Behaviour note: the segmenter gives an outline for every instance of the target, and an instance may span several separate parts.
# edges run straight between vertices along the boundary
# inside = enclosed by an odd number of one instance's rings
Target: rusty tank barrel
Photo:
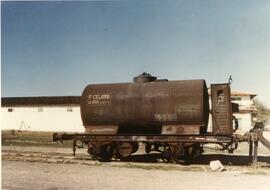
[[[206,132],[207,128],[209,111],[208,93],[205,80],[181,80],[177,81],[157,80],[157,78],[145,73],[134,78],[134,82],[130,83],[98,84],[89,85],[85,88],[81,97],[81,115],[83,123],[89,133],[118,133],[122,131],[124,133],[160,133],[164,134],[181,133],[197,133]]]

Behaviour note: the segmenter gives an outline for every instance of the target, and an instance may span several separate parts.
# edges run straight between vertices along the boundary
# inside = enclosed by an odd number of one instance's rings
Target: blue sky
[[[2,96],[35,96],[80,95],[84,87],[90,83],[103,83],[126,82],[132,81],[132,77],[145,71],[157,76],[171,80],[192,79],[201,78],[206,79],[208,85],[212,83],[227,82],[230,74],[233,78],[233,89],[250,92],[258,94],[259,99],[270,106],[270,89],[269,85],[270,65],[270,0],[253,1],[249,0],[225,1],[189,1],[124,1],[68,2],[1,2],[1,90]]]

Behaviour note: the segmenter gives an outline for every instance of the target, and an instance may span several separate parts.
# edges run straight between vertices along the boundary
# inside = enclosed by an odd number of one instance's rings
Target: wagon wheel
[[[185,157],[187,160],[191,160],[197,157],[203,153],[203,149],[201,145],[197,143],[195,144],[194,144],[191,146],[185,147]]]
[[[172,145],[168,147],[167,148],[164,153],[165,155],[166,160],[172,163],[177,164],[186,164],[186,160],[181,159],[181,156],[183,156],[184,150],[182,145],[180,144],[178,144],[174,146]]]
[[[101,146],[93,147],[89,147],[88,152],[91,155],[96,159],[102,162],[105,162],[110,161],[113,156],[113,152],[114,150],[112,145],[103,145]]]
[[[179,163],[180,159],[179,161],[178,157],[175,152],[175,148],[174,146],[170,146],[164,151],[163,155],[164,154],[165,161],[169,162],[174,163],[174,164]]]
[[[113,155],[113,150],[112,146],[108,145],[105,145],[101,147],[101,154],[99,160],[99,161],[104,162],[110,161]]]

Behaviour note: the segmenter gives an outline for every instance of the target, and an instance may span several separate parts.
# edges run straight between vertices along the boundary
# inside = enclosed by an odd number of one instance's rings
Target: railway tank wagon
[[[83,124],[86,129],[85,133],[114,134],[194,134],[205,133],[207,129],[209,111],[208,94],[206,84],[204,80],[169,81],[164,80],[160,81],[156,80],[139,82],[136,79],[134,83],[102,84],[94,85],[90,85],[86,87],[81,97],[81,113]],[[152,77],[144,74],[138,77]]]
[[[209,98],[205,80],[190,80],[168,81],[167,79],[157,80],[157,78],[146,73],[133,78],[133,83],[97,84],[89,85],[85,88],[81,97],[81,115],[86,134],[101,135],[191,135],[196,135],[205,134],[207,130],[209,111]],[[138,142],[123,141],[117,142],[107,141],[109,142],[89,142],[89,153],[98,159],[104,160],[108,160],[114,155],[125,157],[137,151],[138,147]],[[170,142],[156,143],[146,142],[145,145],[146,152],[153,150],[165,152],[169,153],[173,152],[178,155],[190,155],[202,150],[200,144],[194,143],[176,143]]]
[[[112,157],[121,158],[126,157],[136,152],[139,147],[144,148],[146,153],[153,151],[161,152],[165,160],[176,163],[180,161],[186,161],[191,157],[199,155],[203,152],[203,145],[208,143],[220,145],[221,150],[227,150],[231,154],[237,147],[238,142],[249,142],[249,157],[255,165],[257,161],[258,140],[270,150],[270,142],[264,138],[260,129],[254,129],[245,135],[241,135],[234,133],[238,127],[237,119],[232,114],[239,111],[239,105],[231,102],[230,83],[218,84],[211,84],[210,90],[211,102],[211,106],[209,106],[209,98],[207,86],[204,80],[188,80],[168,81],[166,78],[161,80],[146,73],[133,78],[133,83],[94,84],[88,85],[84,90],[80,102],[82,122],[85,128],[85,133],[53,133],[53,141],[73,140],[73,154],[75,157],[76,147],[82,148],[85,143],[88,147],[88,152],[92,157],[101,161],[109,161]],[[208,120],[209,114],[211,114],[212,122],[212,127],[211,131],[207,130]],[[77,141],[83,142],[78,146]]]

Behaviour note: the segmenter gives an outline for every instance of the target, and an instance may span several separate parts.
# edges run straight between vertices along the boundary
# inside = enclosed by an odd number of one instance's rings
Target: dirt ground
[[[2,177],[2,189],[39,189],[43,190],[74,189],[130,189],[128,190],[136,189],[140,190],[145,189],[149,190],[152,189],[159,190],[168,189],[184,189],[205,190],[203,189],[213,190],[217,189],[224,190],[230,189],[247,190],[252,189],[269,190],[270,182],[269,178],[270,176],[262,173],[254,174],[243,173],[242,171],[228,171],[220,173],[203,171],[183,171],[180,169],[173,169],[169,170],[153,169],[149,170],[138,168],[100,166],[72,164],[40,163],[36,162],[10,161],[2,161],[2,168],[3,172]]]
[[[216,146],[205,147],[205,153],[197,159],[192,160],[184,165],[178,164],[166,163],[160,159],[160,154],[155,154],[145,155],[143,150],[136,154],[125,159],[119,160],[114,159],[110,162],[100,162],[90,158],[85,149],[78,149],[74,158],[71,146],[50,143],[50,134],[46,135],[40,139],[38,134],[33,139],[20,134],[19,137],[4,137],[4,142],[2,148],[2,189],[36,189],[47,190],[70,189],[157,189],[232,189],[269,189],[270,185],[270,151],[259,144],[259,154],[257,167],[250,165],[248,157],[248,144],[242,142],[234,155],[230,155],[225,152],[220,152],[215,150]],[[220,160],[225,167],[227,171],[219,172],[212,172],[208,164],[213,160]],[[37,140],[39,144],[35,143]]]
[[[36,189],[47,190],[70,189],[169,189],[237,189],[241,189],[245,190],[258,188],[268,190],[270,185],[270,156],[259,156],[259,163],[257,168],[250,166],[246,155],[205,154],[199,160],[195,160],[188,165],[175,164],[160,162],[158,154],[147,155],[138,154],[124,160],[115,160],[103,163],[93,160],[88,156],[85,149],[78,150],[76,157],[73,157],[71,148],[11,146],[2,146],[2,189]],[[227,170],[223,172],[213,172],[209,167],[209,161],[219,159],[225,166]]]

